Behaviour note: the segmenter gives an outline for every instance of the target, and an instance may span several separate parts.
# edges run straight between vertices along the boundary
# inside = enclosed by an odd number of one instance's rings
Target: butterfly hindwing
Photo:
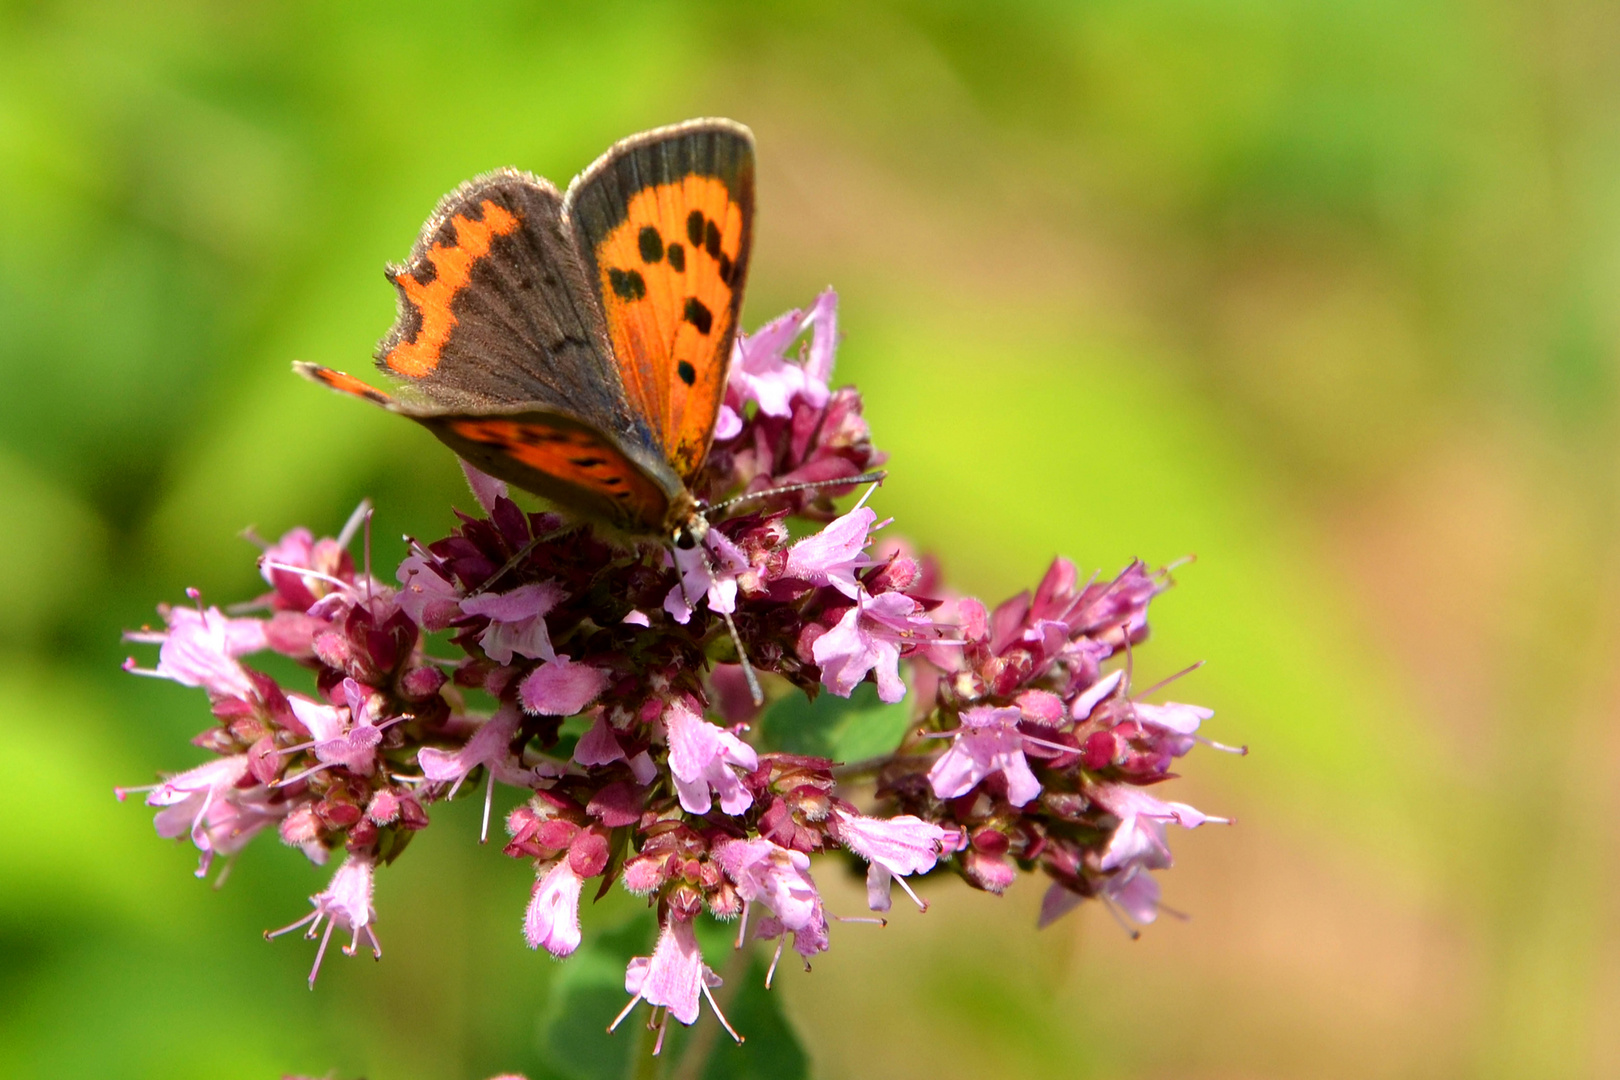
[[[650,449],[652,430],[634,416],[610,356],[611,344],[575,247],[562,225],[560,195],[548,181],[514,170],[499,170],[468,182],[443,199],[423,229],[406,264],[387,269],[399,293],[399,316],[377,351],[379,368],[406,380],[436,407],[465,411],[527,404],[566,413],[603,432],[611,432]]]
[[[413,416],[462,457],[486,473],[629,532],[641,534],[663,522],[680,487],[670,488],[671,476],[660,482],[654,470],[636,461],[603,435],[565,415],[536,411],[503,414],[462,414],[430,413]]]
[[[618,143],[571,185],[564,203],[565,221],[576,237],[586,277],[600,299],[622,386],[633,410],[647,418],[663,458],[678,476],[690,479],[706,458],[725,387],[750,252],[754,193],[754,145],[747,127],[726,120],[698,120],[644,133]]]

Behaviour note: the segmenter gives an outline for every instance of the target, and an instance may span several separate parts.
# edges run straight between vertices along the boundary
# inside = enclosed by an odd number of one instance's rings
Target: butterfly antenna
[[[718,511],[742,502],[784,494],[835,487],[850,487],[865,483],[880,483],[888,476],[884,469],[856,476],[791,484],[738,495],[706,507],[706,512]]]
[[[577,527],[573,524],[568,524],[550,532],[534,536],[517,551],[503,566],[469,594],[468,599],[480,595],[489,590],[508,573],[521,565],[537,547]]]

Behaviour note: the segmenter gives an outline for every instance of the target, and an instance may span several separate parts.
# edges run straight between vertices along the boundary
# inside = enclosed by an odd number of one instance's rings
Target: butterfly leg
[[[764,705],[764,696],[753,667],[748,657],[733,619],[729,613],[721,613],[733,642],[753,703],[757,708]]]
[[[489,590],[508,573],[516,568],[540,545],[561,536],[579,526],[571,524],[532,538],[498,570],[467,596],[468,600]]]

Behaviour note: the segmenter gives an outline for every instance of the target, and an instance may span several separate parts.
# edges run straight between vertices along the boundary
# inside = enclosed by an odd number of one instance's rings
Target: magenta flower
[[[758,767],[758,757],[754,749],[727,731],[702,719],[680,700],[670,705],[664,715],[669,747],[669,765],[681,806],[689,813],[701,815],[709,812],[712,804],[710,790],[718,795],[722,811],[728,814],[740,814],[752,804],[752,796],[735,771],[738,767],[752,771]]]
[[[920,909],[926,911],[928,906],[904,880],[905,876],[932,871],[943,851],[955,848],[960,834],[911,815],[883,819],[857,815],[835,808],[832,815],[832,834],[839,843],[868,862],[867,886],[869,907],[875,911],[888,911],[891,906],[891,884],[895,878]]]
[[[832,693],[847,698],[870,671],[875,674],[880,700],[895,704],[905,695],[905,685],[897,670],[901,648],[937,637],[937,628],[918,602],[901,592],[884,592],[874,597],[862,595],[842,616],[837,624],[816,639],[811,649],[813,658],[822,670],[821,684]]]
[[[934,794],[941,799],[953,799],[965,794],[992,774],[1000,773],[1005,779],[1009,802],[1016,807],[1025,806],[1041,792],[1041,784],[1030,770],[1023,751],[1024,738],[1016,727],[1022,715],[1019,709],[978,706],[961,713],[961,725],[953,732],[954,740],[950,748],[935,762],[928,775]]]
[[[713,998],[710,988],[721,985],[721,981],[704,962],[690,921],[672,915],[666,920],[651,957],[634,957],[627,966],[624,989],[633,997],[608,1029],[615,1030],[639,1000],[657,1008],[662,1007],[681,1024],[690,1025],[697,1020],[701,996],[707,997],[717,1018],[738,1043],[742,1041],[723,1016]],[[662,1029],[653,1053],[660,1052],[663,1039]]]
[[[573,953],[580,943],[579,902],[583,879],[571,866],[569,858],[560,858],[543,876],[537,878],[524,919],[524,935],[531,948],[545,947],[554,957],[563,958]]]
[[[1058,558],[1034,588],[993,605],[953,593],[937,562],[888,534],[874,551],[879,516],[862,502],[840,515],[833,502],[881,462],[854,387],[829,388],[837,337],[837,296],[831,292],[737,340],[712,453],[683,480],[706,511],[707,537],[695,551],[629,540],[562,513],[523,510],[498,480],[464,467],[480,516],[459,511],[450,534],[411,546],[390,589],[348,548],[371,514],[364,502],[335,539],[293,528],[267,549],[258,566],[271,588],[234,619],[217,608],[163,608],[166,628],[129,636],[160,647],[154,675],[205,689],[212,720],[194,740],[213,760],[146,788],[158,833],[195,844],[201,873],[269,827],[314,863],[341,862],[296,928],[319,940],[311,984],[333,933],[378,952],[372,894],[376,868],[395,862],[436,804],[483,786],[485,839],[497,781],[517,789],[522,800],[506,817],[505,855],[528,860],[535,878],[522,923],[526,942],[561,959],[582,951],[581,897],[619,884],[659,914],[659,942],[626,968],[626,992],[651,1004],[660,1047],[670,1017],[690,1024],[716,978],[702,960],[692,922],[703,910],[777,946],[766,987],[788,942],[806,962],[829,947],[829,919],[810,871],[814,854],[839,847],[867,862],[868,905],[886,912],[896,880],[922,909],[911,876],[949,871],[975,888],[999,893],[1032,871],[1050,879],[1042,922],[1091,897],[1142,923],[1161,911],[1153,870],[1170,865],[1167,825],[1221,820],[1157,796],[1173,765],[1200,742],[1208,709],[1138,703],[1129,683],[1130,650],[1146,643],[1148,604],[1171,580],[1136,561],[1110,580],[1087,576]],[[763,716],[776,745],[792,746],[793,708],[764,713],[733,643],[773,696],[827,692],[847,697],[865,680],[910,723],[890,754],[840,766],[822,757],[756,750],[749,726]],[[293,659],[282,682],[241,662],[263,648]]]
[[[551,659],[554,654],[544,617],[562,600],[565,594],[553,581],[522,586],[505,593],[485,593],[462,601],[460,607],[464,614],[489,617],[491,623],[478,639],[486,654],[499,664],[511,664],[514,654],[530,659]]]
[[[267,940],[307,925],[305,939],[315,939],[324,920],[326,925],[308,981],[312,990],[334,928],[340,927],[353,935],[351,943],[341,948],[346,955],[357,955],[364,934],[376,958],[381,959],[381,948],[372,926],[377,916],[373,906],[374,864],[370,858],[351,856],[336,870],[327,888],[310,899],[315,911],[294,923],[265,934]]]

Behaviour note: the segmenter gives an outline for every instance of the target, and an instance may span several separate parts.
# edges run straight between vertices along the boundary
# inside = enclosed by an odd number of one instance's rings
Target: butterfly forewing
[[[389,268],[388,275],[399,291],[399,314],[394,327],[378,348],[379,368],[407,380],[434,406],[464,410],[530,404],[565,413],[600,431],[651,446],[650,425],[637,421],[619,381],[605,327],[571,237],[562,228],[560,195],[549,182],[514,170],[500,170],[465,184],[443,199],[423,229],[406,264]]]
[[[730,121],[701,120],[645,133],[617,144],[569,187],[564,213],[578,243],[586,275],[600,299],[622,384],[633,409],[649,420],[664,460],[680,477],[691,478],[706,458],[725,385],[751,247],[754,177],[753,141],[747,129]]]

